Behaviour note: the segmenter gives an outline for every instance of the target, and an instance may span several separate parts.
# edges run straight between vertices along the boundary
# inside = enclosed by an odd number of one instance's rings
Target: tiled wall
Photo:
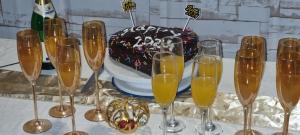
[[[203,9],[203,14],[200,19],[191,21],[189,26],[200,36],[200,39],[213,38],[221,39],[225,43],[224,50],[226,57],[233,57],[236,50],[239,46],[239,42],[242,36],[252,34],[265,36],[267,39],[269,60],[274,60],[277,46],[277,42],[279,38],[288,36],[299,37],[300,29],[300,0],[135,0],[137,4],[137,8],[134,14],[138,25],[147,24],[158,25],[172,27],[183,27],[186,20],[184,13],[184,9],[187,4],[193,4]],[[53,0],[56,8],[60,15],[68,20],[69,31],[80,35],[81,31],[81,24],[85,21],[95,19],[100,19],[105,21],[107,26],[107,36],[123,28],[132,26],[129,15],[123,12],[120,6],[120,0]],[[15,38],[15,33],[20,29],[30,26],[30,19],[32,11],[33,0],[1,0],[2,5],[0,19],[0,37]]]

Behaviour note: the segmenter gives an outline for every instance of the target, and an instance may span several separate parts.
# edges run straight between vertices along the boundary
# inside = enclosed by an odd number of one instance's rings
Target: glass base
[[[213,125],[208,126],[208,122],[205,126],[206,126],[205,129],[205,133],[211,135],[221,135],[222,132],[223,134],[223,130],[222,128],[219,124],[215,123],[210,123]],[[197,125],[195,130],[197,133],[197,135],[202,135],[202,133],[203,133],[201,128],[201,124]]]
[[[73,131],[69,132],[64,134],[65,135],[88,135],[88,133],[81,131]]]
[[[98,122],[106,120],[105,119],[105,114],[99,110],[95,109],[94,109],[87,111],[85,114],[85,118],[90,121],[94,122]]]
[[[274,133],[271,135],[285,135],[281,132],[276,132],[278,133]],[[292,135],[294,134],[288,133],[288,135]]]
[[[39,119],[37,120],[31,120],[27,122],[23,125],[23,130],[28,133],[35,134],[36,134],[48,131],[52,126],[51,122],[49,120],[43,119]]]
[[[209,132],[210,134],[211,135],[220,135],[223,131],[222,127],[218,124],[217,123],[209,122],[211,123],[206,123],[206,129],[205,127],[206,132]]]
[[[176,133],[181,132],[184,128],[185,130],[186,126],[183,121],[179,120],[174,119],[176,120],[173,121],[169,120],[167,122],[167,126],[166,128],[168,129],[166,129],[168,133]],[[160,127],[159,125],[160,129],[162,129],[163,126],[161,125],[164,123],[161,123]]]
[[[71,106],[69,105],[64,105],[62,106],[58,105],[53,107],[49,110],[49,115],[55,118],[63,118],[68,117],[72,115]]]
[[[246,133],[246,135],[261,135],[263,134],[255,130],[251,130],[253,131]],[[244,130],[240,130],[236,132],[235,135],[245,135],[244,132]]]

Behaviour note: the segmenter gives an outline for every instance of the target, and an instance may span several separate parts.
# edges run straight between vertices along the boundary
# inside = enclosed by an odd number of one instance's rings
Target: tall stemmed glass
[[[56,47],[60,39],[65,37],[65,33],[64,20],[60,18],[56,18],[52,19],[48,19],[44,21],[45,42],[45,46],[47,54],[53,66],[56,67]],[[49,109],[49,115],[56,118],[62,118],[67,117],[71,115],[71,106],[69,105],[65,105],[63,104],[62,91],[60,85],[59,79],[58,78],[59,94],[60,100],[60,104],[53,107]]]
[[[41,45],[39,39],[38,34],[36,31],[29,29],[25,30],[24,30],[17,33],[17,48],[18,60],[19,58],[21,68],[24,75],[31,84],[32,86],[33,97],[34,109],[34,113],[35,119],[31,120],[27,122],[23,125],[23,129],[25,132],[35,134],[44,132],[49,130],[52,126],[51,122],[48,120],[44,119],[40,119],[38,118],[38,114],[36,96],[35,89],[36,91],[36,81],[38,78],[41,70],[42,58],[42,52]]]
[[[273,135],[290,135],[288,132],[289,119],[291,112],[297,104],[299,99],[300,93],[300,42],[298,39],[290,38],[284,38],[279,41],[278,47],[276,69],[276,81],[277,95],[280,102],[284,110],[284,118],[283,131],[278,133],[274,133]]]
[[[104,111],[101,110],[99,98],[101,96],[98,84],[98,73],[100,69],[103,64],[105,55],[106,37],[105,23],[101,21],[89,21],[84,23],[82,27],[83,44],[84,54],[86,59],[90,67],[94,72],[95,76],[95,86],[96,92],[95,90],[96,100],[96,109],[94,109],[90,110],[85,113],[85,117],[87,120],[97,122],[105,120],[105,116]]]
[[[198,55],[208,55],[216,58],[216,64],[217,62],[216,69],[217,89],[222,77],[223,64],[222,62],[223,54],[222,43],[220,40],[216,39],[210,39],[208,40],[204,40],[200,42],[199,41],[198,48],[199,48]],[[208,110],[208,119],[206,125],[206,131],[209,131],[211,135],[217,135],[223,132],[222,128],[219,124],[215,123],[212,122],[211,109],[211,107],[209,107]]]
[[[261,78],[263,72],[262,68],[263,66],[263,62],[260,54],[257,50],[251,49],[242,49],[237,51],[235,60],[234,79],[236,93],[241,104],[242,104],[244,111],[244,129],[236,132],[235,135],[261,135],[261,133],[255,130],[251,130],[252,109],[252,105],[257,95],[260,86]]]
[[[162,39],[160,51],[162,52],[164,51],[168,51],[174,53],[175,55],[178,68],[178,84],[177,89],[179,88],[180,82],[181,81],[184,70],[184,54],[182,40],[181,38],[172,36],[168,36],[163,38]],[[175,119],[174,110],[174,102],[172,102],[171,106],[170,104],[171,115],[170,113],[170,118],[167,122],[167,132],[174,133],[180,132],[181,131],[185,128],[185,124],[182,121]],[[164,124],[163,122],[162,124]]]
[[[79,48],[78,43],[76,38],[64,38],[57,44],[57,48],[56,53],[57,53],[56,62],[56,67],[58,72],[58,76],[60,80],[62,88],[67,91],[67,92],[70,96],[71,107],[72,119],[72,131],[65,134],[66,135],[75,135],[73,134],[80,135],[87,135],[87,133],[80,131],[76,131],[75,121],[74,100],[75,92],[78,87],[79,87],[80,81],[81,64]]]
[[[263,77],[265,62],[267,59],[267,57],[266,53],[267,55],[266,40],[264,37],[258,36],[245,36],[242,38],[241,45],[241,49],[253,49],[257,50],[260,54],[263,62],[263,72],[261,77]]]
[[[160,106],[162,110],[163,116],[163,123],[164,123],[162,127],[163,131],[163,135],[167,135],[167,128],[166,130],[167,122],[167,113],[169,105],[174,101],[177,92],[178,80],[178,67],[176,63],[176,58],[174,54],[170,52],[158,52],[153,56],[152,69],[152,88],[155,100]]]
[[[206,125],[208,118],[208,108],[210,108],[213,103],[216,96],[217,90],[217,68],[218,62],[215,56],[210,55],[206,55],[200,54],[202,55],[197,55],[194,59],[192,72],[191,91],[193,100],[197,107],[200,109],[201,113],[201,121],[200,125],[198,125],[196,129],[199,134],[204,135],[208,132],[210,133],[211,132],[206,130]]]

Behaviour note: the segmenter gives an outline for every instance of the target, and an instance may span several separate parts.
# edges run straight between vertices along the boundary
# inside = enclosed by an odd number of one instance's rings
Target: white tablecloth
[[[31,100],[16,99],[0,97],[0,124],[1,122],[0,131],[0,135],[28,135],[23,131],[22,127],[25,122],[33,118],[33,105]],[[95,122],[90,122],[84,119],[84,113],[88,110],[95,106],[88,106],[76,105],[76,121],[77,129],[88,132],[91,135],[115,135],[122,134],[111,128],[105,122],[93,123]],[[66,118],[58,119],[48,116],[48,110],[57,103],[39,101],[38,104],[39,117],[47,119],[51,121],[53,126],[48,132],[42,133],[42,135],[60,135],[67,132],[71,130],[71,117]],[[162,117],[160,114],[151,114],[149,122],[146,126],[141,128],[134,134],[141,135],[158,135],[162,133],[158,126],[161,123]],[[179,119],[183,120],[188,127],[183,131],[175,135],[191,135],[195,134],[195,126],[200,121],[197,119],[182,117],[176,117]],[[229,124],[220,123],[224,130],[223,135],[230,135],[234,134],[237,130],[243,128],[239,125]],[[280,129],[273,129],[253,128],[260,131],[265,135],[271,135],[274,131],[278,131]],[[295,132],[294,135],[299,135],[300,132]]]

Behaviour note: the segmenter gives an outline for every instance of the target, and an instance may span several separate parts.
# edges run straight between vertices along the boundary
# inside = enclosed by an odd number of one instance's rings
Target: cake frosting
[[[140,25],[142,26],[137,26],[129,28],[124,29],[117,32],[112,35],[109,41],[109,56],[114,60],[118,62],[128,66],[138,71],[142,72],[146,74],[151,75],[152,58],[155,52],[159,51],[160,47],[160,43],[162,38],[168,36],[173,36],[182,38],[184,51],[184,56],[186,62],[191,59],[196,55],[197,51],[197,45],[198,37],[196,33],[190,30],[186,30],[184,31],[180,28],[169,28],[157,26],[149,25]]]

